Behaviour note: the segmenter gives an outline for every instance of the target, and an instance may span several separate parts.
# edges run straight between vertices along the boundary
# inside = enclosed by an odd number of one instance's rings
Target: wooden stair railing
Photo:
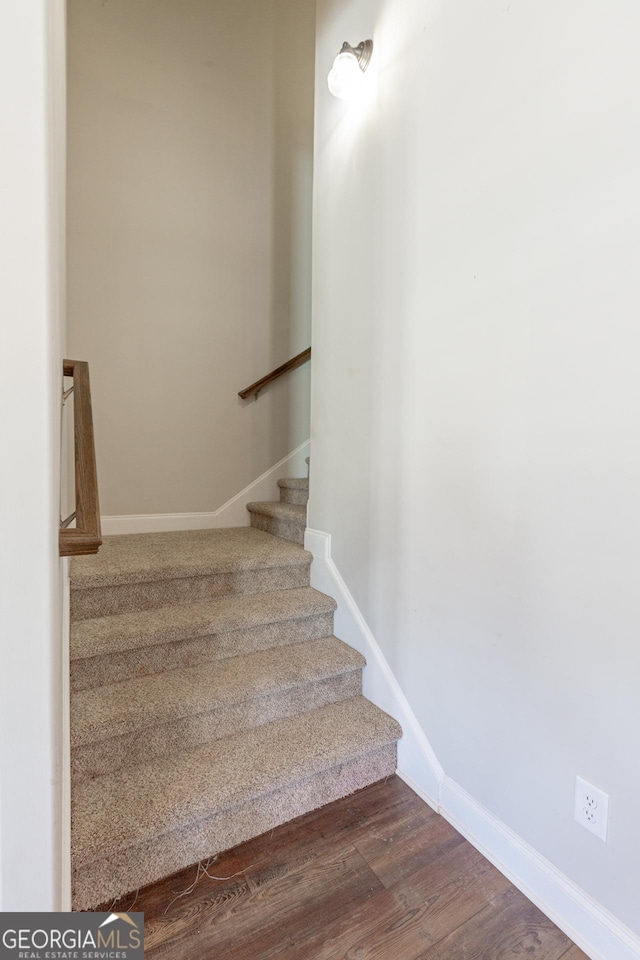
[[[246,399],[254,394],[257,399],[258,393],[269,384],[290,371],[310,360],[311,356],[311,346],[293,358],[275,369],[270,373],[238,393],[239,398]]]
[[[73,392],[74,408],[75,489],[75,512],[61,523],[59,535],[59,556],[75,556],[97,553],[102,542],[92,413],[88,362],[83,361],[63,360],[63,376],[73,377],[73,386],[63,394],[64,400]],[[74,518],[77,525],[73,528],[68,526]]]

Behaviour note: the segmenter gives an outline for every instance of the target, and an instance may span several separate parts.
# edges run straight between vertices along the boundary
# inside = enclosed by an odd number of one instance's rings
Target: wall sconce
[[[328,76],[328,86],[331,93],[339,99],[348,100],[356,97],[362,87],[364,80],[364,74],[370,62],[373,48],[373,40],[364,40],[354,47],[345,42],[335,58],[332,68]]]

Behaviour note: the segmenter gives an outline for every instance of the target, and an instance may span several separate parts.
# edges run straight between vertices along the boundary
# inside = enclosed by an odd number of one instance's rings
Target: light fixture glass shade
[[[364,81],[364,74],[359,64],[358,57],[349,50],[339,52],[334,61],[333,66],[328,76],[328,86],[331,93],[338,98],[344,100],[354,99],[361,91]]]

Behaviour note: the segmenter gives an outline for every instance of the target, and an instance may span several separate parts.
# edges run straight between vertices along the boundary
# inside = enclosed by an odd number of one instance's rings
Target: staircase
[[[280,501],[270,502],[253,502],[246,505],[251,517],[251,526],[302,545],[304,541],[308,495],[308,480],[300,478],[288,478],[277,481],[280,492]]]
[[[361,696],[362,656],[333,636],[334,601],[309,587],[311,556],[301,547],[306,519],[308,480],[279,480],[281,502],[249,504],[251,527],[107,537],[98,556],[73,559],[71,573],[71,717],[73,909],[89,909],[208,857],[395,772],[397,739],[402,733],[397,723]]]

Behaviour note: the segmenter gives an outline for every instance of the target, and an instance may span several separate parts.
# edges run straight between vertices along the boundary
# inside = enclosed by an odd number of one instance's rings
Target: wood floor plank
[[[465,842],[463,837],[444,819],[423,804],[429,815],[421,811],[417,813],[412,807],[383,830],[375,826],[362,832],[354,841],[356,847],[386,888],[392,886],[428,864],[447,850]]]
[[[541,960],[560,960],[572,942],[536,907],[513,886],[509,885],[502,898],[488,906],[419,956],[415,960],[476,960],[520,960],[524,956]]]
[[[190,898],[177,909],[181,919],[173,926],[168,939],[165,926],[158,940],[155,925],[151,922],[146,942],[145,955],[156,958],[180,957],[186,960],[204,960],[213,957],[223,957],[235,960],[267,956],[269,950],[282,944],[286,937],[296,935],[302,930],[315,931],[346,909],[354,909],[383,886],[355,849],[346,847],[315,859],[301,867],[244,894],[222,912],[216,902],[210,915],[207,901],[196,908]]]
[[[573,945],[566,953],[562,954],[561,960],[589,960],[588,956],[581,950],[577,946]]]
[[[346,960],[354,957],[365,960],[412,960],[429,946],[500,897],[510,886],[508,881],[483,857],[468,844],[453,847],[400,883],[377,894],[354,912],[344,914],[331,923],[326,924],[320,935],[309,935],[278,955],[278,960],[302,960],[308,956],[316,960]]]
[[[206,862],[207,875],[196,865],[153,885],[145,891],[135,907],[145,912],[145,955],[155,947],[191,936],[204,916],[208,924],[216,922],[234,907],[251,896],[251,889],[235,858],[234,851],[230,852],[210,863]]]

